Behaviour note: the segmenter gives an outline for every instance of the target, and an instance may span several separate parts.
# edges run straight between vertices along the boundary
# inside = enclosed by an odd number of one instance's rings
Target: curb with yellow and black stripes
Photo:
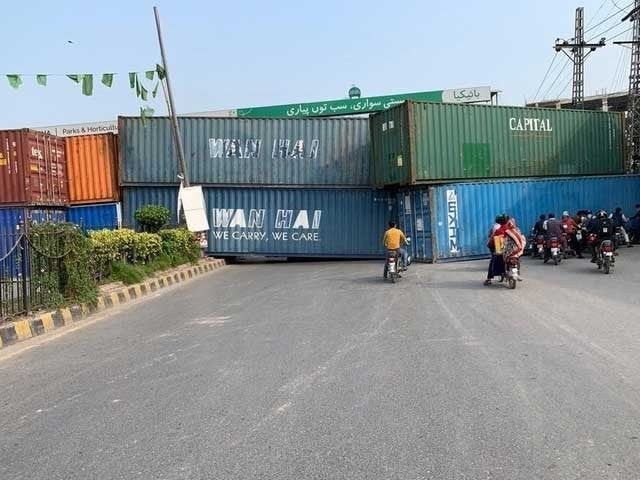
[[[99,297],[96,304],[88,304],[76,305],[37,315],[33,318],[16,321],[0,326],[0,348],[31,338],[42,335],[58,328],[73,324],[93,314],[150,294],[166,287],[190,280],[201,275],[221,268],[227,264],[224,260],[217,259],[208,261],[168,274],[160,275],[135,285],[124,287],[114,292]]]

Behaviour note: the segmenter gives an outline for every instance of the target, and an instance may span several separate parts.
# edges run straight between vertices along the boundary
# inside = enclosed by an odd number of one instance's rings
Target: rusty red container
[[[0,205],[36,205],[63,206],[69,203],[66,159],[64,139],[46,133],[25,129],[0,131]]]

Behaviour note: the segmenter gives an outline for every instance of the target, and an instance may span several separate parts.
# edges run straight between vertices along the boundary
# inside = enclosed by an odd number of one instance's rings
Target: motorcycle
[[[559,241],[557,237],[551,237],[548,242],[547,248],[547,252],[545,252],[544,263],[548,263],[549,259],[553,260],[554,265],[558,265],[562,260],[561,256],[560,245]]]
[[[515,289],[518,282],[522,281],[520,274],[520,259],[515,257],[508,258],[504,258],[505,270],[505,277],[507,281],[509,289]]]
[[[616,227],[615,230],[614,244],[617,249],[621,246],[626,244],[625,238],[622,232],[622,228],[620,227]]]
[[[523,255],[528,255],[535,256],[536,248],[536,243],[535,241],[536,237],[534,232],[532,229],[531,233],[527,239],[527,241],[524,250]]]
[[[598,268],[603,270],[605,274],[609,274],[615,263],[613,252],[613,242],[610,240],[603,240],[600,245],[599,252],[597,260],[597,264]]]
[[[535,243],[534,257],[544,258],[544,254],[545,242],[544,235],[537,235],[535,240],[536,244]]]
[[[401,255],[395,250],[388,250],[386,258],[387,265],[386,266],[386,272],[387,274],[385,278],[389,278],[393,284],[401,277],[400,272],[406,270],[411,263],[411,257],[409,254],[407,257],[407,264],[405,265],[403,264]],[[411,243],[410,242],[410,238],[407,238],[407,244]]]

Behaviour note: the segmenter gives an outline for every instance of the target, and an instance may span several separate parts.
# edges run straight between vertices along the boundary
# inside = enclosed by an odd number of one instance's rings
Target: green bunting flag
[[[140,107],[140,115],[143,126],[146,126],[147,122],[147,118],[152,117],[154,113],[153,109],[149,107]]]
[[[105,86],[109,88],[111,88],[113,83],[114,74],[110,73],[106,73],[102,75],[102,79],[101,83]]]
[[[147,79],[152,81],[154,79],[155,71],[153,71],[155,70],[145,71],[145,75]]]
[[[161,81],[162,80],[164,79],[166,75],[164,67],[158,64],[156,66],[156,72],[158,73],[158,77]]]
[[[140,97],[141,93],[140,86],[141,88],[141,86],[138,79],[137,74],[135,80],[135,85],[136,93],[137,97]]]
[[[91,74],[86,74],[83,76],[82,83],[82,93],[87,96],[91,96],[93,92],[93,75]]]
[[[135,72],[130,72],[129,75],[130,88],[134,89],[137,83],[137,73]]]
[[[76,83],[80,83],[81,80],[82,82],[83,75],[79,74],[68,74],[67,77]]]
[[[157,82],[152,92],[152,97],[155,98],[156,98],[158,90],[160,83],[161,82]]]
[[[37,75],[36,76],[36,81],[38,85],[42,86],[46,86],[47,84],[47,75],[45,74],[39,74]]]
[[[20,75],[18,74],[8,74],[6,76],[11,87],[15,89],[18,89],[22,83],[23,83]]]
[[[142,85],[140,85],[140,95],[143,101],[147,101],[148,99],[148,92],[146,88]]]

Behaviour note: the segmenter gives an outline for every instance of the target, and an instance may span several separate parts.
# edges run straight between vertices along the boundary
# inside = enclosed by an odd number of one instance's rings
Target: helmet
[[[602,209],[598,211],[596,215],[599,218],[605,218],[607,216],[607,212],[604,210]]]
[[[569,217],[569,212],[567,211],[565,211],[562,213],[563,217]]]

